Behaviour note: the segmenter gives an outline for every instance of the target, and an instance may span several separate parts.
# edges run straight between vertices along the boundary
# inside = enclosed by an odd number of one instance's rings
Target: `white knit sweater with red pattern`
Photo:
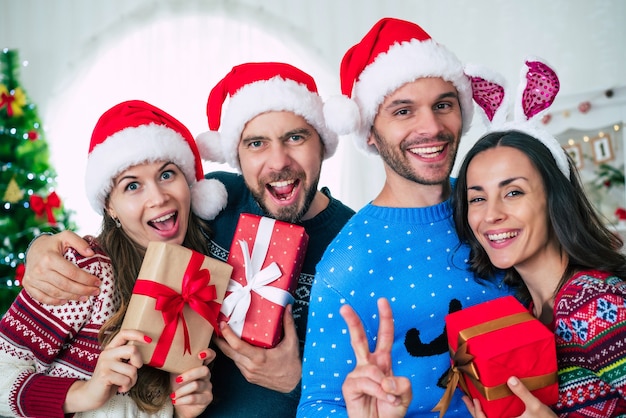
[[[78,379],[89,380],[94,370],[101,350],[97,337],[102,324],[114,313],[120,303],[114,291],[112,266],[109,257],[94,248],[97,252],[93,257],[83,257],[71,249],[66,252],[65,257],[84,270],[101,278],[100,295],[91,297],[85,302],[72,301],[60,306],[41,304],[23,290],[0,321],[0,407],[0,416],[48,417],[64,417],[63,404],[70,386]],[[118,394],[97,411],[75,415],[92,417],[151,416],[141,412],[127,395]],[[167,408],[154,416],[173,417],[173,406],[168,403]]]

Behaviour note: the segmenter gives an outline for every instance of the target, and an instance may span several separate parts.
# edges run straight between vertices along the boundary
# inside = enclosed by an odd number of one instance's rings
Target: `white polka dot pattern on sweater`
[[[350,304],[363,322],[371,351],[375,346],[378,328],[377,299],[385,296],[390,302],[394,316],[395,340],[392,350],[393,373],[411,378],[414,395],[408,415],[437,417],[438,413],[430,412],[444,392],[438,385],[439,379],[446,374],[449,367],[449,357],[444,329],[444,317],[450,310],[475,304],[503,294],[498,288],[479,285],[466,269],[467,248],[458,246],[458,239],[452,227],[450,205],[446,202],[432,207],[408,209],[398,208],[385,208],[368,205],[354,216],[330,245],[319,264],[312,290],[307,334],[303,362],[303,385],[298,417],[346,416],[345,407],[341,394],[341,386],[346,376],[355,365],[346,324],[338,313],[340,306],[345,303]],[[446,417],[467,416],[467,411],[458,396],[453,401]]]

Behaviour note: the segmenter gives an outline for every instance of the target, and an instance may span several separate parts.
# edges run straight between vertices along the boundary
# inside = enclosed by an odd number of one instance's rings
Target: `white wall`
[[[434,39],[448,47],[464,61],[490,66],[516,85],[523,58],[529,55],[539,55],[557,68],[562,84],[561,96],[591,97],[608,88],[625,85],[626,47],[626,2],[619,0],[590,1],[586,0],[443,0],[435,1],[397,0],[385,2],[378,0],[106,0],[0,0],[0,47],[19,48],[21,58],[30,62],[22,72],[22,82],[48,128],[47,139],[51,143],[53,163],[59,172],[59,190],[71,209],[91,212],[80,199],[84,195],[79,160],[85,156],[91,127],[98,115],[114,102],[133,94],[165,108],[186,123],[195,134],[205,129],[204,103],[211,87],[231,66],[243,61],[276,59],[291,62],[310,72],[318,82],[322,95],[327,97],[338,92],[337,72],[343,52],[360,39],[376,20],[384,16],[400,17],[420,24]],[[357,208],[373,197],[382,183],[382,171],[377,159],[363,156],[347,141],[343,142],[337,155],[326,163],[322,182],[349,205]],[[480,122],[476,122],[460,148],[462,154],[482,131]],[[123,45],[135,52],[122,57],[114,53]],[[98,69],[108,65],[113,73],[99,73]],[[85,232],[94,232],[92,221],[85,220],[89,225]],[[168,73],[161,72],[172,61],[179,65],[167,67]],[[163,39],[164,27],[172,34]],[[68,159],[68,150],[79,152]],[[153,59],[144,59],[148,50]]]

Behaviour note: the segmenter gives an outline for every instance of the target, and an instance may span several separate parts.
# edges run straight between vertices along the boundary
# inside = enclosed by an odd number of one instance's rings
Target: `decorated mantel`
[[[574,160],[578,168],[590,199],[605,217],[610,226],[626,238],[626,187],[624,183],[624,164],[626,153],[624,139],[624,128],[626,121],[626,86],[621,86],[569,96],[557,97],[549,113],[545,114],[542,121],[547,129],[556,136]]]

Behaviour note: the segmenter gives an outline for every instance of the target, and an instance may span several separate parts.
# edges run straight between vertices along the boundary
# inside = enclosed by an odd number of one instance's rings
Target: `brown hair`
[[[502,271],[493,266],[486,252],[474,235],[467,219],[468,210],[467,191],[467,169],[473,158],[477,155],[486,150],[498,147],[511,147],[520,151],[526,155],[541,176],[546,195],[551,233],[556,237],[564,254],[568,256],[568,265],[555,290],[555,295],[576,272],[593,269],[612,273],[622,279],[626,279],[626,257],[619,250],[623,244],[621,238],[606,227],[601,216],[587,198],[578,172],[568,157],[571,172],[570,178],[566,178],[558,167],[549,149],[538,140],[525,133],[513,130],[509,131],[490,133],[480,138],[467,153],[459,170],[453,196],[454,221],[460,241],[470,246],[470,269],[481,279],[496,279],[500,273],[504,273],[504,282],[518,290],[518,296],[525,301],[530,301],[530,294],[519,273],[513,267]]]

